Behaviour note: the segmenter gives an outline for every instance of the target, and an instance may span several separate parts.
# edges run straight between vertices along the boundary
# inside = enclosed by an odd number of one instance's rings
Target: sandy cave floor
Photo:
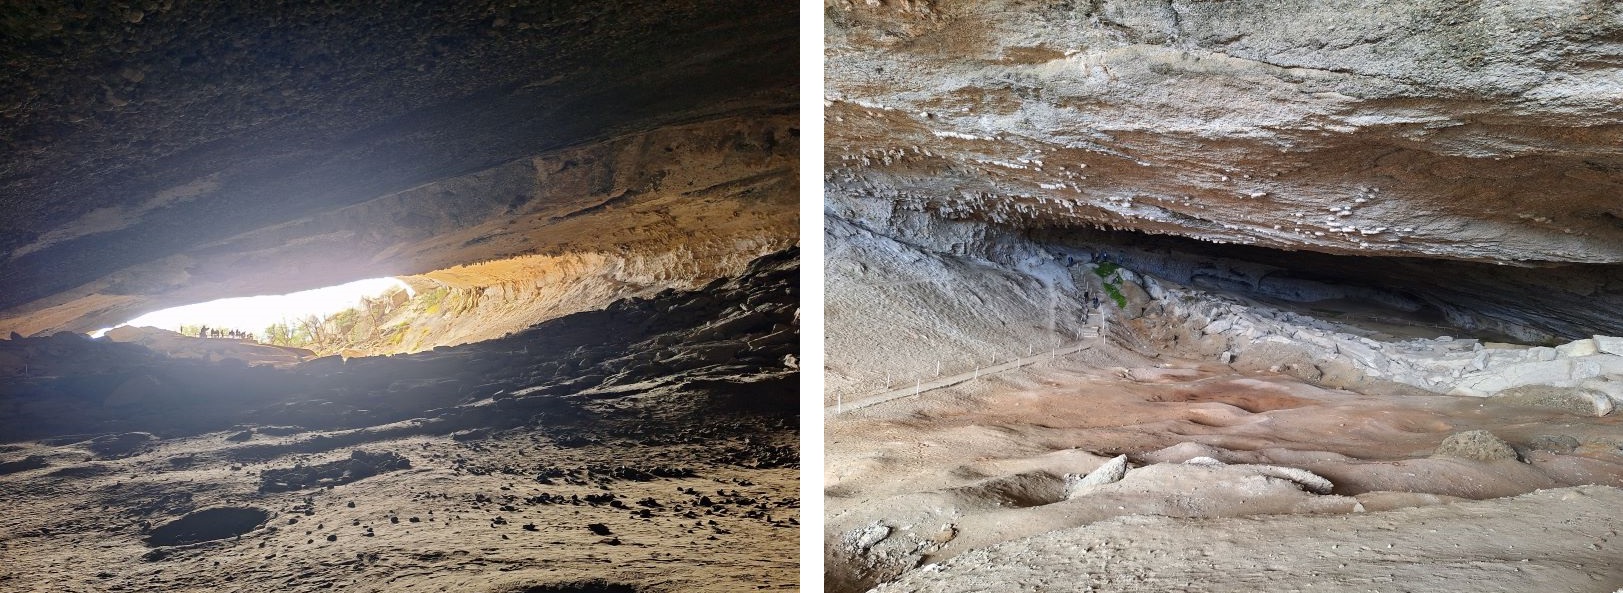
[[[235,453],[277,442],[232,443],[224,432],[165,442],[132,457],[67,464],[68,459],[90,456],[87,451],[33,444],[7,447],[49,458],[59,466],[0,477],[0,495],[14,511],[0,519],[0,589],[11,591],[359,590],[486,591],[598,580],[648,590],[724,591],[795,588],[798,518],[797,468],[752,469],[711,461],[693,445],[645,445],[613,442],[565,449],[519,431],[480,441],[461,442],[444,437],[420,437],[368,444],[361,450],[402,455],[410,467],[327,488],[260,493],[261,471],[347,458],[349,450],[310,455],[279,456],[263,462],[234,462]],[[169,548],[158,558],[144,542],[147,528],[186,511],[218,506],[259,508],[269,512],[268,520],[241,536]],[[651,473],[662,467],[692,470],[690,478],[610,473],[618,466]],[[542,502],[543,494],[561,498],[612,495],[612,500]],[[747,445],[716,442],[713,452]],[[544,485],[536,475],[563,472]],[[588,526],[601,522],[609,533],[597,534]]]
[[[922,565],[888,590],[1012,590],[1040,575],[1053,590],[1257,590],[1259,574],[1287,570],[1312,554],[1303,543],[1342,525],[1315,525],[1326,515],[1373,523],[1362,528],[1389,531],[1417,554],[1314,565],[1321,577],[1281,586],[1292,589],[1317,584],[1336,590],[1445,590],[1363,573],[1393,560],[1427,566],[1457,582],[1497,582],[1508,590],[1543,582],[1608,593],[1623,585],[1623,513],[1615,513],[1623,484],[1623,416],[1593,418],[1462,397],[1370,395],[1323,389],[1284,375],[1243,375],[1221,364],[1153,360],[1104,346],[1064,359],[829,417],[826,429],[827,577],[830,591],[861,591]],[[1485,429],[1515,446],[1522,461],[1479,461],[1431,455],[1445,437],[1472,429]],[[1067,499],[1064,474],[1086,474],[1117,454],[1125,454],[1132,468],[1121,482],[1093,487]],[[1503,545],[1439,554],[1422,553],[1492,526]],[[1319,495],[1265,466],[1303,468],[1331,481],[1331,492]],[[1207,571],[1167,560],[1213,541]],[[1529,506],[1539,509],[1536,520],[1490,522],[1487,517]],[[1265,569],[1222,555],[1265,551],[1277,566]],[[1540,570],[1524,573],[1513,571],[1511,547],[1531,556]],[[1149,542],[1138,548],[1108,536],[1125,529]],[[1576,485],[1611,486],[1528,495],[1541,498],[1501,498]],[[1227,463],[1224,467],[1182,464],[1202,455]],[[1161,571],[1192,577],[1188,586],[1157,577]],[[1246,532],[1273,529],[1277,539],[1247,539]],[[1093,547],[1113,549],[1119,557],[1101,563]],[[1584,536],[1540,532],[1583,525]]]

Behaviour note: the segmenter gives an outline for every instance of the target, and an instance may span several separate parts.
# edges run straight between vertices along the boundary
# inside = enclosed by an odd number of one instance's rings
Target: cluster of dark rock
[[[356,449],[348,459],[308,466],[302,465],[284,469],[268,469],[261,473],[260,492],[278,492],[340,485],[391,471],[410,468],[411,464],[405,457],[393,452],[372,453]]]

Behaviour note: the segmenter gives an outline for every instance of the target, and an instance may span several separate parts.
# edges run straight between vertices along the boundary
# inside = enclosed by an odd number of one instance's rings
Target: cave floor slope
[[[1014,590],[1024,584],[1052,590],[1146,591],[1337,590],[1562,590],[1610,592],[1623,585],[1617,506],[1623,496],[1623,419],[1512,406],[1500,400],[1434,395],[1391,395],[1328,389],[1283,374],[1242,372],[1221,364],[1144,356],[1106,344],[1073,355],[827,417],[826,572],[831,591],[860,591],[886,582],[885,591]],[[1508,459],[1471,459],[1438,451],[1451,434],[1486,429],[1515,450]],[[1121,454],[1128,468],[1121,481],[1086,487],[1077,481]]]

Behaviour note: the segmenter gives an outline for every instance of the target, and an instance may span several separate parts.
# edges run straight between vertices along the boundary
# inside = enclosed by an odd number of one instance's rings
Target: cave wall
[[[1243,297],[1308,304],[1329,301],[1352,301],[1376,308],[1431,315],[1436,331],[1454,330],[1486,338],[1523,343],[1552,345],[1591,336],[1623,334],[1623,268],[1617,264],[1548,263],[1537,266],[1514,266],[1429,258],[1378,256],[1337,256],[1307,251],[1290,251],[1242,245],[1213,245],[1178,237],[1098,230],[1045,228],[1026,231],[1031,240],[1053,251],[1085,259],[1104,257],[1134,270],[1202,290]]]
[[[1021,226],[1106,227],[1324,253],[1417,256],[1491,262],[1540,261],[1623,262],[1623,117],[1614,106],[1623,86],[1623,5],[1602,0],[1535,0],[1371,2],[1302,0],[878,1],[827,1],[827,191],[841,198],[875,200],[951,218],[972,218]]]

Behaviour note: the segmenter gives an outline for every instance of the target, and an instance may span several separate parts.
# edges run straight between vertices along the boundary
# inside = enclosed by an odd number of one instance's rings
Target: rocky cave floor
[[[557,319],[504,338],[412,355],[342,360],[332,356],[287,368],[167,358],[137,346],[64,335],[0,342],[0,359],[9,378],[0,393],[0,425],[11,442],[0,446],[0,493],[9,508],[0,519],[0,589],[22,591],[248,590],[725,591],[796,588],[798,563],[797,252],[790,250],[763,257],[742,274],[691,292],[671,291]]]
[[[1534,409],[1474,397],[1385,395],[1321,388],[1283,374],[1239,372],[1217,363],[1146,357],[1103,343],[1070,357],[827,417],[827,580],[831,591],[859,591],[900,578],[879,589],[902,591],[1018,590],[1024,584],[1079,591],[1430,590],[1532,590],[1613,591],[1623,584],[1623,517],[1616,513],[1623,491],[1590,485],[1623,487],[1623,418]],[[1511,445],[1509,456],[1488,460],[1481,445],[1442,446],[1452,434],[1484,429]],[[1126,475],[1114,484],[1080,485],[1077,480],[1119,455],[1125,455]]]
[[[1200,288],[1151,273],[1195,269],[1205,279],[1239,278],[1243,266],[1212,258],[1191,266],[1155,265],[1149,256],[1110,255],[1123,271],[1085,261],[1086,253],[1013,241],[967,256],[899,241],[834,218],[829,225],[829,377],[825,402],[825,578],[829,591],[1588,591],[1612,593],[1623,586],[1623,489],[1623,414],[1617,414],[1618,340],[1600,337],[1551,346],[1517,344],[1362,299],[1293,301],[1219,289],[1248,283],[1207,281]],[[1103,281],[1118,287],[1124,307],[1105,302],[1103,324],[1078,297],[1102,292]],[[958,383],[908,394],[916,383]],[[1356,294],[1350,283],[1322,294]]]

